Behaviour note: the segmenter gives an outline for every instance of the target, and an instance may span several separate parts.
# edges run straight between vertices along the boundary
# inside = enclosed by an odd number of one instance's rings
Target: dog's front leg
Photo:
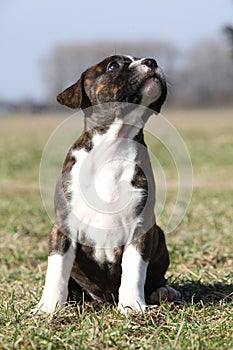
[[[63,307],[67,299],[68,293],[68,283],[71,271],[75,257],[75,251],[68,237],[61,233],[54,225],[51,231],[49,241],[49,253],[47,270],[45,284],[43,293],[40,301],[37,306],[33,311],[33,313],[43,311],[47,313],[51,313],[58,309]]]
[[[119,299],[118,308],[122,313],[126,313],[131,310],[134,311],[141,312],[145,310],[146,306],[144,293],[144,289],[146,278],[148,262],[144,261],[140,253],[136,249],[133,245],[129,245],[125,250],[122,257],[122,269],[121,284],[119,290]]]

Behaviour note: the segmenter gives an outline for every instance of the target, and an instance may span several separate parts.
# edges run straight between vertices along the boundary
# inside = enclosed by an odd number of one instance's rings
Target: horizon
[[[175,0],[172,4],[167,0],[162,3],[156,3],[152,0],[145,4],[136,4],[132,1],[126,2],[119,0],[111,11],[107,0],[103,0],[98,3],[93,3],[89,0],[82,4],[74,0],[70,0],[69,5],[62,3],[58,6],[54,0],[47,3],[43,0],[38,4],[32,3],[28,0],[23,0],[19,3],[1,1],[0,26],[0,40],[2,44],[0,73],[1,73],[0,99],[14,101],[31,98],[38,101],[44,100],[46,94],[46,90],[42,75],[41,63],[51,52],[56,45],[77,43],[91,45],[100,42],[110,42],[116,44],[122,42],[136,42],[140,43],[144,41],[161,41],[170,42],[186,53],[194,45],[202,40],[215,38],[221,41],[223,37],[223,25],[232,24],[233,4],[230,0],[218,0],[214,3],[210,0],[203,1],[198,7],[196,1]]]

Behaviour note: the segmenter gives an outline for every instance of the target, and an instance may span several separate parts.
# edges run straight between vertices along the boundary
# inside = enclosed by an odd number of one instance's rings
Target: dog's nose
[[[157,68],[158,66],[156,60],[155,60],[152,58],[146,58],[144,59],[143,59],[141,63],[142,65],[146,65],[148,67],[152,69],[153,68]]]

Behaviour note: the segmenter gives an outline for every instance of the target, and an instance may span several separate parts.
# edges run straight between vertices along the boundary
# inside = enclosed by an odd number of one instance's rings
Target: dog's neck
[[[103,130],[103,132],[111,127],[114,130],[116,137],[123,138],[128,138],[132,139],[143,130],[145,124],[151,115],[152,114],[150,110],[146,110],[140,106],[127,104],[119,106],[118,102],[116,107],[115,103],[98,106],[90,107],[84,111],[85,118],[84,119],[84,132],[91,129],[96,128]]]

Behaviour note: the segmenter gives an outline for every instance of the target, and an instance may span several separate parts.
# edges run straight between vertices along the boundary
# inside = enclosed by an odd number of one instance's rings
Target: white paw
[[[164,286],[166,287],[161,287],[159,288],[150,295],[149,302],[153,304],[158,303],[161,301],[166,301],[170,302],[178,300],[182,297],[181,296],[180,292],[169,286]]]
[[[133,298],[135,299],[128,299],[120,300],[118,304],[118,309],[121,313],[126,315],[132,313],[136,312],[137,313],[142,313],[145,311],[146,307],[147,306],[145,302],[139,298],[137,299]]]

